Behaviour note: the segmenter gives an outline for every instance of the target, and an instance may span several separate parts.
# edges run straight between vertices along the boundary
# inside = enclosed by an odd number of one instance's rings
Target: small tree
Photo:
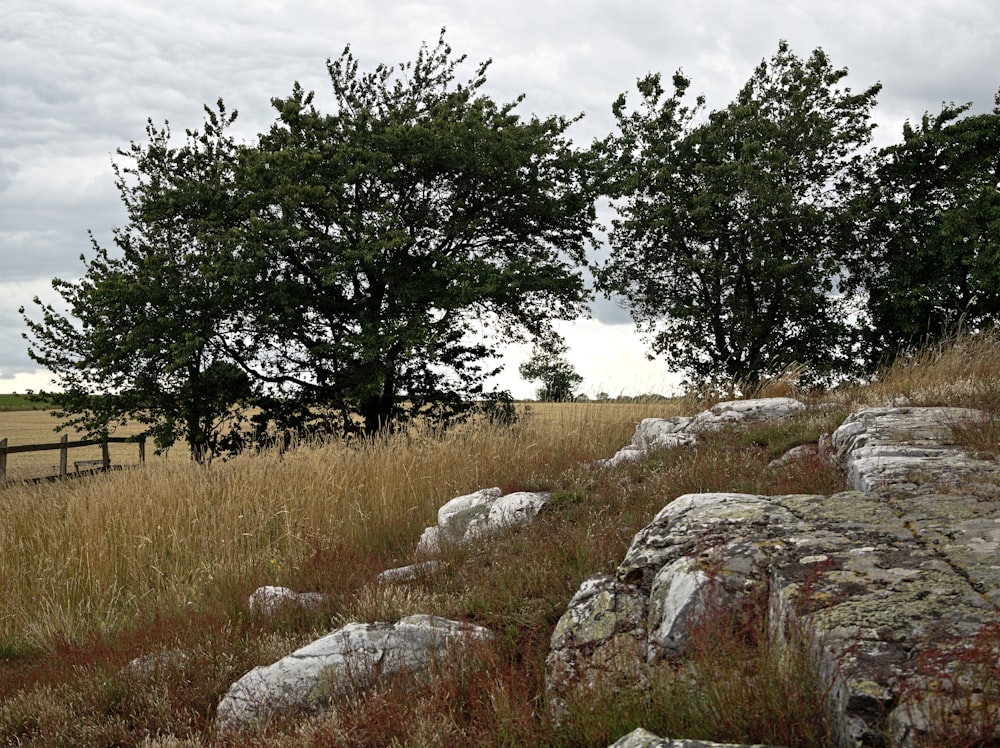
[[[520,376],[529,381],[539,380],[542,385],[537,391],[537,398],[542,401],[561,402],[573,400],[575,389],[582,383],[583,379],[565,358],[568,348],[562,339],[552,334],[537,341],[529,359],[521,364],[519,368]]]
[[[118,153],[132,164],[113,168],[129,222],[114,231],[114,252],[92,241],[94,258],[85,262],[80,281],[53,280],[53,286],[68,306],[64,312],[35,298],[42,319],[33,320],[20,308],[28,328],[29,356],[52,372],[62,391],[43,394],[69,422],[91,436],[103,436],[118,423],[145,423],[143,434],[152,437],[159,451],[180,440],[188,442],[192,458],[201,462],[218,453],[237,451],[242,445],[239,404],[249,398],[251,387],[247,374],[227,357],[225,341],[237,323],[238,293],[222,234],[208,228],[232,223],[223,214],[232,182],[236,147],[225,132],[237,115],[227,113],[220,99],[217,113],[209,109],[203,132],[189,132],[185,146],[171,147],[169,129],[147,125],[148,142]]]
[[[682,103],[691,82],[678,71],[668,96],[657,74],[638,81],[641,107],[628,112],[623,94],[612,107],[620,130],[605,143],[612,163],[613,196],[623,201],[611,235],[612,257],[597,272],[599,288],[621,299],[641,328],[651,336],[652,349],[694,379],[740,381],[750,386],[796,362],[808,365],[814,377],[822,377],[847,363],[848,318],[833,294],[846,249],[840,243],[850,219],[846,207],[857,187],[857,176],[871,132],[870,112],[880,85],[855,94],[838,86],[848,71],[834,68],[820,48],[802,61],[782,42],[772,60],[761,62],[731,105],[704,116],[701,96],[691,108]]]

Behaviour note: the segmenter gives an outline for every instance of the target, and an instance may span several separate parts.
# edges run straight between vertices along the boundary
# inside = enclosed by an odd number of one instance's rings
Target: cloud
[[[204,105],[222,97],[229,108],[240,110],[236,136],[250,141],[274,121],[271,97],[288,95],[295,80],[316,93],[319,108],[333,107],[324,61],[350,44],[363,69],[411,60],[422,42],[434,45],[443,26],[454,51],[470,55],[465,75],[482,59],[493,58],[486,89],[496,99],[507,102],[524,92],[523,114],[586,116],[571,132],[583,144],[612,130],[610,106],[619,93],[634,91],[635,79],[655,70],[668,76],[681,67],[692,80],[692,94],[706,93],[709,108],[724,108],[760,61],[771,56],[782,38],[802,57],[821,45],[837,66],[850,68],[849,85],[857,91],[880,80],[884,85],[876,113],[878,145],[898,141],[903,121],[938,109],[943,101],[975,102],[975,111],[989,110],[1000,82],[1000,5],[993,0],[716,0],[642,0],[613,4],[601,0],[471,3],[460,0],[295,0],[178,0],[137,3],[124,0],[6,0],[0,40],[0,258],[0,372],[31,367],[24,354],[16,310],[24,300],[10,283],[42,283],[80,273],[79,254],[89,252],[88,228],[104,245],[123,216],[109,163],[118,148],[145,139],[145,121],[169,122],[177,135],[201,125]],[[580,328],[600,337],[606,325],[615,335],[627,327],[627,314],[610,302],[598,300],[592,320]],[[643,367],[641,356],[625,366]]]

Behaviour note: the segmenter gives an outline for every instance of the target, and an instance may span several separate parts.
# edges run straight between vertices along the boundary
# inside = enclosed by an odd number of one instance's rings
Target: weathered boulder
[[[856,490],[829,496],[758,496],[720,493],[683,495],[670,503],[636,537],[615,573],[585,581],[553,633],[546,677],[550,708],[557,721],[565,714],[567,701],[599,683],[630,681],[641,689],[656,662],[683,652],[690,622],[709,599],[735,602],[759,585],[769,589],[774,632],[803,627],[815,637],[817,663],[828,688],[830,713],[840,745],[878,745],[890,724],[902,746],[927,727],[913,703],[924,703],[915,666],[923,649],[968,642],[995,617],[1000,598],[1000,570],[995,558],[1000,538],[1000,471],[991,461],[978,460],[949,443],[955,422],[984,417],[973,411],[892,408],[863,411],[849,418],[832,438]]]
[[[400,567],[385,570],[377,575],[376,581],[382,584],[403,584],[427,577],[435,573],[440,567],[440,562],[434,559]]]
[[[630,443],[609,459],[597,462],[601,467],[612,467],[639,460],[651,452],[664,449],[695,445],[699,433],[716,430],[737,424],[786,418],[806,409],[804,404],[794,398],[762,398],[756,399],[721,402],[692,418],[678,417],[664,419],[652,418],[645,419],[638,425]]]
[[[299,649],[271,665],[256,667],[232,684],[218,706],[216,719],[219,732],[228,732],[266,719],[269,715],[295,709],[311,711],[321,708],[336,698],[357,689],[369,688],[381,677],[401,672],[421,673],[460,644],[492,638],[491,632],[481,627],[428,615],[414,615],[402,619],[396,623],[351,623]]]
[[[263,586],[254,591],[249,598],[248,607],[251,613],[264,614],[273,614],[279,610],[291,607],[309,608],[314,609],[320,607],[326,598],[320,593],[298,593],[286,587],[278,586]]]
[[[433,555],[439,552],[442,541],[454,543],[468,543],[482,536],[512,525],[530,523],[549,499],[550,494],[542,492],[519,492],[503,495],[501,489],[494,487],[451,499],[438,509],[438,522],[436,526],[426,528],[418,542],[417,551],[423,555]]]
[[[761,745],[731,744],[724,744],[695,740],[680,739],[676,740],[661,738],[641,728],[639,728],[619,739],[610,748],[768,748]]]

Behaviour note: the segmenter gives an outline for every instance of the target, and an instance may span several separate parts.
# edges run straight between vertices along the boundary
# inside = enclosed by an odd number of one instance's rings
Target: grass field
[[[830,493],[844,488],[843,475],[824,460],[802,460],[778,471],[765,468],[775,454],[829,432],[859,403],[884,404],[905,395],[913,404],[983,404],[996,414],[1000,401],[1000,342],[989,339],[932,352],[896,368],[872,386],[813,396],[835,405],[779,424],[708,435],[697,449],[673,450],[613,471],[591,471],[585,463],[611,455],[629,440],[641,418],[695,413],[712,402],[532,404],[530,415],[514,428],[467,428],[436,438],[403,435],[356,447],[320,442],[197,468],[182,453],[130,470],[75,481],[0,487],[0,745],[193,746],[606,746],[637,724],[664,735],[686,735],[708,740],[802,746],[830,745],[815,673],[799,659],[773,655],[766,646],[766,610],[739,621],[708,622],[699,660],[664,674],[652,699],[614,698],[578,705],[570,722],[556,727],[546,717],[543,672],[553,627],[583,579],[617,566],[634,534],[678,494],[718,490],[763,494]],[[392,683],[346,700],[339,709],[222,740],[214,732],[214,709],[228,685],[255,665],[266,664],[349,621],[395,620],[410,613],[429,613],[482,624],[497,633],[495,640],[414,693]],[[553,492],[553,502],[534,524],[446,554],[443,572],[411,586],[376,585],[378,571],[416,561],[415,542],[447,499],[488,486]],[[247,612],[247,596],[264,583],[323,593],[322,608],[263,617]],[[0,413],[0,438],[20,425],[23,437],[53,439],[45,414]],[[122,669],[133,657],[180,650],[186,658],[146,679]],[[792,394],[790,383],[776,383],[762,394]]]
[[[40,410],[46,410],[48,406],[45,403],[32,400],[29,396],[15,393],[8,393],[6,394],[0,394],[0,412],[9,411]]]

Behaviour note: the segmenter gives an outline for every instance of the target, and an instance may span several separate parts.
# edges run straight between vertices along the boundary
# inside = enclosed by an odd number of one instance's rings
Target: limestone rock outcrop
[[[951,443],[953,427],[985,418],[983,413],[953,409],[882,408],[857,412],[832,436],[854,490],[830,496],[762,496],[720,493],[684,495],[669,504],[636,536],[616,572],[584,581],[554,630],[546,671],[550,708],[556,721],[564,717],[567,701],[599,683],[642,688],[651,666],[684,650],[689,623],[709,599],[735,602],[765,584],[775,632],[802,625],[815,636],[817,664],[829,690],[829,710],[840,745],[877,745],[889,728],[903,746],[928,722],[920,713],[919,674],[913,669],[924,647],[966,647],[985,624],[994,620],[1000,599],[1000,566],[995,562],[1000,534],[1000,471],[992,461],[980,460]]]
[[[322,605],[325,599],[323,595],[318,593],[298,593],[286,587],[268,585],[256,589],[251,595],[248,602],[248,608],[251,613],[267,615],[289,607],[311,608],[315,609]]]
[[[516,524],[525,524],[531,522],[540,510],[548,502],[550,494],[543,492],[516,492],[504,495],[499,487],[478,490],[471,494],[455,497],[439,508],[437,517],[438,521],[436,526],[426,528],[418,542],[417,551],[423,555],[434,555],[439,551],[441,542],[468,543],[482,536]]]
[[[482,627],[428,615],[407,616],[396,623],[351,623],[313,642],[270,665],[255,668],[232,684],[218,706],[216,721],[217,729],[224,733],[260,722],[273,714],[293,709],[313,711],[354,690],[371,687],[378,678],[401,672],[420,673],[462,644],[491,638],[492,634]]]
[[[747,400],[721,402],[693,417],[653,418],[644,419],[637,427],[631,442],[612,457],[597,464],[603,467],[612,467],[639,460],[652,451],[694,445],[697,441],[697,434],[736,425],[785,418],[805,410],[806,406],[794,398],[760,398]]]

